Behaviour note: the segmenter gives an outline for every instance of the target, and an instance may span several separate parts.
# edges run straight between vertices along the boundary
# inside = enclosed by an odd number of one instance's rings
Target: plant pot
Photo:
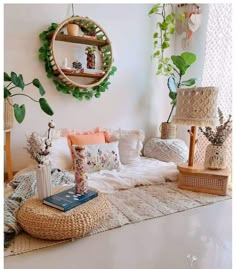
[[[80,27],[76,24],[69,23],[68,25],[67,23],[67,27],[66,25],[68,35],[74,36],[78,36],[79,28]]]
[[[213,169],[218,170],[227,168],[226,167],[226,150],[224,145],[217,145],[209,144],[206,149],[205,155],[205,159],[204,164],[205,168],[209,169]]]
[[[173,123],[162,122],[161,127],[160,125],[161,139],[175,139],[176,137],[176,125],[172,124]]]
[[[36,168],[36,172],[37,188],[38,196],[41,200],[51,195],[52,195],[52,191],[51,176],[51,166],[49,165],[41,165],[41,166]]]
[[[13,128],[14,120],[14,115],[13,106],[11,105],[11,101],[6,99],[4,99],[4,130],[12,129]]]

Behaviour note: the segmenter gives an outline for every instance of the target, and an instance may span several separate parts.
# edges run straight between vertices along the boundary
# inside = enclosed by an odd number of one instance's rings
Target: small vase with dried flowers
[[[199,127],[200,130],[208,140],[208,141],[212,143],[208,145],[206,149],[205,158],[204,164],[205,168],[212,169],[222,169],[226,168],[226,151],[224,143],[228,137],[232,132],[232,117],[233,116],[229,115],[227,120],[225,120],[222,111],[218,107],[218,110],[219,122],[221,124],[213,129],[211,127],[207,127],[203,128]]]
[[[27,143],[26,148],[25,148],[30,155],[32,159],[34,159],[37,163],[38,164],[35,170],[36,170],[37,190],[39,199],[43,199],[51,195],[52,195],[51,174],[51,168],[50,161],[48,157],[48,155],[50,152],[52,145],[51,140],[52,142],[52,132],[55,127],[55,123],[52,121],[48,123],[48,127],[47,137],[43,137],[36,133],[37,132],[32,132],[30,136],[26,139]]]

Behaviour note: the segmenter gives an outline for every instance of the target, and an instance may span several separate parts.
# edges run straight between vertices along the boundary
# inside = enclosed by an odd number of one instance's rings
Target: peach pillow
[[[101,144],[106,142],[105,139],[104,133],[102,132],[97,132],[99,133],[83,134],[72,134],[68,136],[70,141],[71,145],[75,144],[76,145],[84,145],[97,144]]]

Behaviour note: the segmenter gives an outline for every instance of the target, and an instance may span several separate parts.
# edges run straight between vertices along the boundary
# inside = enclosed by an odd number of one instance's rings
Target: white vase
[[[38,196],[41,200],[51,195],[52,195],[52,191],[51,176],[51,166],[49,165],[41,165],[41,166],[36,168],[36,172],[37,188]]]
[[[212,169],[218,169],[218,170],[227,168],[226,167],[226,153],[225,146],[223,145],[217,145],[209,144],[206,149],[205,158],[204,164],[205,168]]]

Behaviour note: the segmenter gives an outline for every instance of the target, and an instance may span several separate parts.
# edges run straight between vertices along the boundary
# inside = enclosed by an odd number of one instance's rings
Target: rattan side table
[[[187,165],[183,164],[178,166],[179,173],[178,180],[179,178],[178,187],[182,189],[187,190],[198,192],[202,192],[207,193],[219,195],[226,195],[227,190],[228,180],[230,176],[230,171],[228,168],[219,170],[214,170],[206,169],[202,166],[197,166],[200,168],[194,172],[189,173],[189,167]]]
[[[93,229],[102,223],[105,219],[109,211],[109,205],[106,198],[104,194],[99,193],[97,197],[66,212],[61,211],[52,207],[43,204],[41,200],[37,197],[33,197],[27,200],[19,210],[17,213],[17,220],[24,231],[28,233],[32,236],[36,238],[52,240],[60,240],[72,238],[77,238],[82,237],[88,233]]]

